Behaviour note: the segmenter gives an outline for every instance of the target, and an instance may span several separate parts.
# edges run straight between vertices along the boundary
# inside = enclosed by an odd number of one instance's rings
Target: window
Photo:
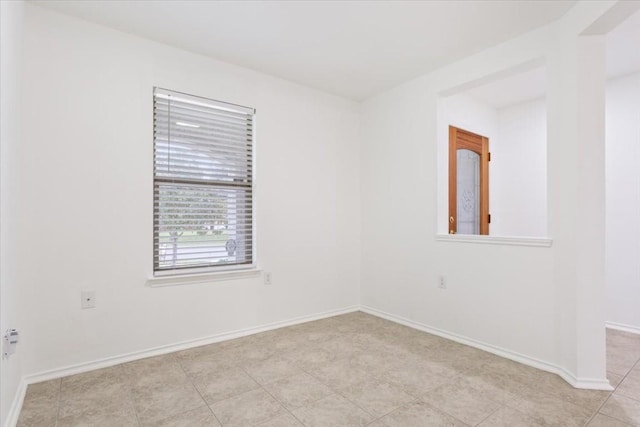
[[[156,274],[184,273],[245,268],[255,266],[255,249],[253,215],[253,196],[254,192],[253,135],[254,109],[162,89],[154,88],[154,270]]]

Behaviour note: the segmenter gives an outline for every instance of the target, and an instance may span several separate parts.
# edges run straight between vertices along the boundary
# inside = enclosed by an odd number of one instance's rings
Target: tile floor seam
[[[479,422],[475,424],[475,426],[479,426],[480,425],[489,418],[496,413],[506,407],[506,405],[502,403],[496,402],[491,399],[488,400],[490,400],[501,405],[501,406],[489,414]]]
[[[135,406],[133,395],[133,389],[132,391],[133,386],[127,377],[126,381],[127,387],[127,393],[129,396],[129,401],[134,413],[138,427],[142,427],[138,413],[138,412]],[[124,375],[124,370],[122,367],[123,373]]]
[[[379,417],[375,418],[370,422],[365,426],[367,426],[382,419],[383,418],[401,409],[406,406],[419,402],[419,398],[416,398],[411,401],[404,404],[399,407],[395,408]],[[372,416],[376,417],[373,415],[372,415]]]
[[[614,419],[628,424],[627,422],[618,418],[614,416],[605,414],[600,411],[611,398],[617,390],[618,388],[626,378],[636,367],[640,366],[640,357],[629,370],[624,374],[622,378],[607,397],[600,405],[592,415],[584,426],[588,426],[598,414],[609,417]]]
[[[375,418],[376,416],[369,411],[362,407],[357,403],[350,399],[348,397],[336,390],[335,393],[336,394],[340,396],[360,409],[370,416]],[[362,383],[360,382],[357,383],[353,385],[356,385]],[[378,419],[382,417],[379,417],[375,419]]]
[[[286,411],[304,426],[306,425],[297,417],[296,417],[294,413],[286,407],[283,402],[282,402],[275,396],[267,390],[265,386],[264,385],[260,385],[261,388],[267,393],[283,407],[285,411]],[[260,424],[264,424],[270,420],[268,420],[263,423]],[[323,398],[317,400],[313,402],[315,402],[322,399]],[[277,417],[275,417],[271,419],[271,420],[275,418]]]
[[[60,409],[61,394],[62,388],[62,378],[60,378],[60,382],[58,388],[57,408],[56,412],[55,427],[59,426],[58,425],[58,424]]]
[[[323,384],[330,389],[333,393],[334,394],[342,397],[363,411],[367,414],[373,417],[376,417],[368,411],[363,408],[362,407],[345,396],[336,389],[325,383],[318,378],[314,376],[310,373],[301,368],[300,367],[301,370],[311,376],[315,379]],[[325,398],[325,397],[322,398],[315,401],[316,402]],[[378,419],[380,418],[376,418],[376,420]]]
[[[211,407],[198,388],[193,379],[189,376],[179,360],[176,360],[176,362],[182,371],[185,375],[187,379],[191,384],[199,395],[213,416],[220,425],[221,426],[223,426],[222,422],[220,421],[215,413]],[[185,413],[189,411],[187,411],[182,412]]]

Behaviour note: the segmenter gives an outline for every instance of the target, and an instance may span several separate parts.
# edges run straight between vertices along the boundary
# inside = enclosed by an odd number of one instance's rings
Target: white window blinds
[[[199,268],[232,269],[254,266],[253,199],[253,129],[254,109],[156,88],[154,92],[154,271],[159,272],[191,272]]]

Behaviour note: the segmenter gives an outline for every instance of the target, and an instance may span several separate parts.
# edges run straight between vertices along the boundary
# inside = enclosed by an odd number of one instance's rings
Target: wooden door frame
[[[466,149],[474,152],[480,155],[480,235],[489,235],[489,225],[490,221],[489,208],[489,163],[490,159],[489,146],[489,138],[452,126],[449,126],[449,211],[448,224],[449,234],[457,234],[457,149]]]

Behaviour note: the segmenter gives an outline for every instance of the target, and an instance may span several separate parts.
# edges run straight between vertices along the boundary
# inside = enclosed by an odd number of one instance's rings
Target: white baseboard
[[[133,352],[68,366],[25,376],[22,380],[11,407],[9,414],[5,423],[5,427],[15,427],[20,413],[28,385],[107,367],[123,363],[196,347],[237,338],[288,326],[299,324],[352,312],[359,311],[358,305],[343,308],[261,325],[257,326],[182,342]]]
[[[453,333],[418,322],[398,316],[367,306],[361,306],[360,310],[366,313],[435,335],[491,353],[532,367],[556,374],[558,375],[575,388],[599,390],[613,390],[607,379],[577,378],[565,369],[553,364],[496,346],[482,342]]]
[[[624,324],[613,322],[605,322],[606,328],[622,331],[635,334],[640,334],[640,327],[631,325]]]
[[[6,418],[5,425],[7,427],[14,427],[17,425],[21,409],[25,398],[27,388],[27,384],[23,377],[23,379],[20,382],[14,398]]]

